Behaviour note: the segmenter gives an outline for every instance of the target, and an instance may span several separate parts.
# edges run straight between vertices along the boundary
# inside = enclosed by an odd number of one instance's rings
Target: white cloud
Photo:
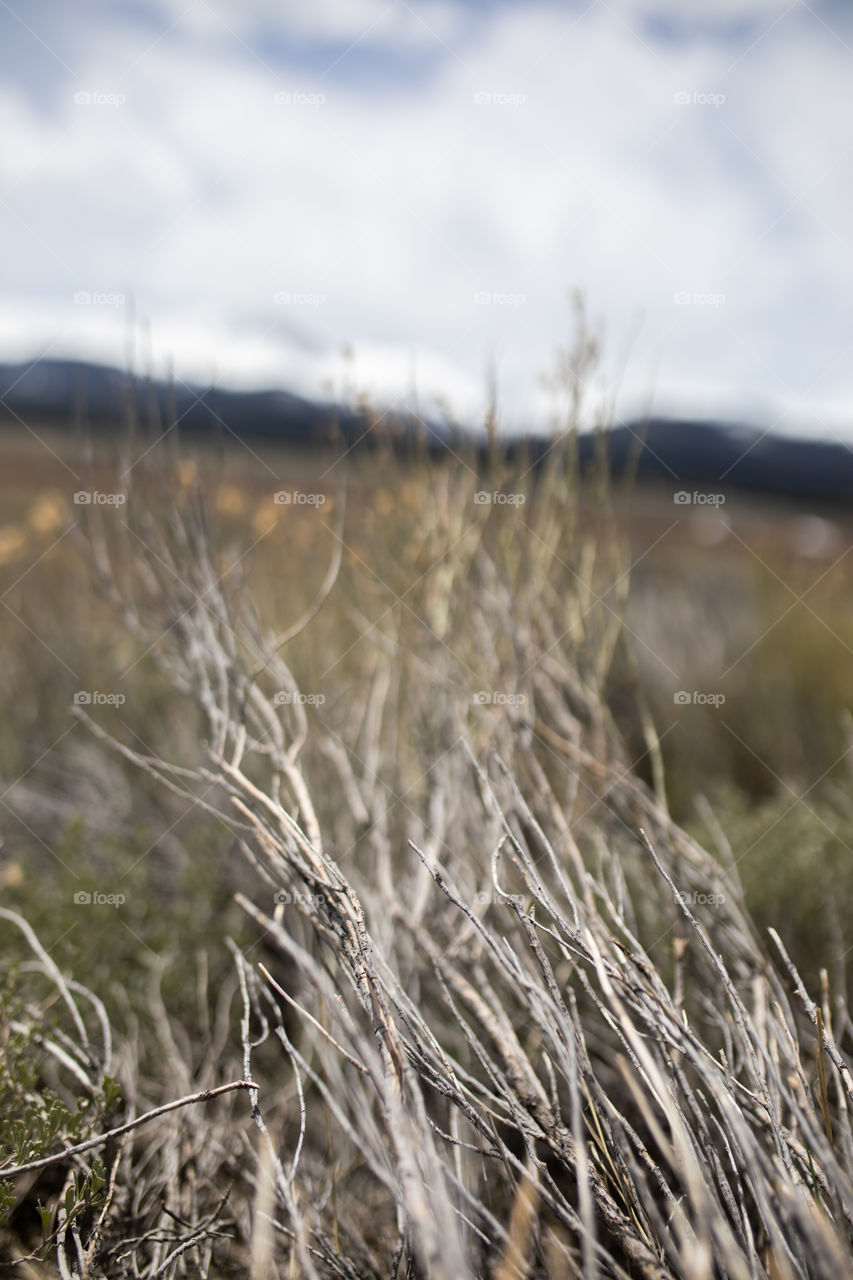
[[[398,50],[432,47],[436,40],[451,44],[461,39],[468,24],[462,6],[437,0],[412,5],[399,0],[324,0],[320,3],[277,5],[267,0],[202,0],[155,0],[154,6],[164,26],[175,24],[198,40],[220,43],[231,34],[246,42],[260,62],[266,58],[259,45],[274,39],[310,43],[321,49],[337,49],[341,54],[354,45]]]
[[[483,402],[485,365],[494,354],[507,420],[541,424],[545,407],[538,380],[570,324],[565,290],[579,284],[605,325],[611,379],[624,369],[619,405],[639,408],[654,390],[655,406],[685,413],[795,414],[798,426],[840,421],[853,393],[853,364],[841,341],[852,267],[846,216],[853,193],[847,99],[850,53],[806,10],[782,14],[778,6],[697,6],[693,18],[756,19],[756,31],[741,38],[677,41],[655,34],[664,18],[685,27],[684,10],[673,3],[580,9],[517,6],[480,11],[476,31],[460,5],[417,6],[439,43],[407,5],[327,0],[312,7],[197,3],[185,12],[170,0],[161,10],[174,29],[153,45],[129,9],[84,56],[52,116],[8,89],[0,102],[8,146],[0,163],[6,194],[0,215],[10,260],[3,311],[16,317],[18,340],[94,356],[124,348],[124,322],[118,310],[73,307],[77,290],[125,293],[150,320],[155,354],[172,353],[182,376],[283,384],[320,395],[324,380],[340,377],[340,346],[354,343],[360,380],[376,395],[406,393],[414,355],[422,397],[445,393],[467,414]],[[357,49],[326,75],[306,63],[302,41],[345,45],[370,27]],[[436,51],[411,85],[404,74],[411,49]],[[366,49],[396,76],[343,66]],[[79,86],[125,102],[75,104]],[[5,351],[14,326],[0,317]]]

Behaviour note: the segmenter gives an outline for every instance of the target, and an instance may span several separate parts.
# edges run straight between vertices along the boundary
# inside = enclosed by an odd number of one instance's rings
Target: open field
[[[853,954],[853,819],[847,763],[853,616],[846,513],[795,510],[729,493],[714,511],[674,503],[672,490],[612,491],[603,476],[578,484],[567,445],[537,474],[500,465],[477,475],[468,458],[402,463],[381,449],[340,461],[297,451],[212,447],[190,458],[173,440],[88,446],[40,432],[49,447],[7,430],[0,473],[0,574],[3,989],[0,993],[0,1163],[24,1166],[174,1101],[234,1082],[234,1090],[138,1125],[100,1145],[0,1183],[0,1260],[22,1275],[193,1276],[826,1276],[850,1272],[853,1172],[846,994]],[[801,988],[767,928],[777,929],[805,986]],[[76,492],[128,497],[74,504]]]

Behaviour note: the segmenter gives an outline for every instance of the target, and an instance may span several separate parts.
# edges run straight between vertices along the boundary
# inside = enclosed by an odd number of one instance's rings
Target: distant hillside
[[[133,412],[145,431],[164,430],[177,423],[182,433],[273,439],[306,447],[340,440],[351,445],[367,438],[369,424],[364,414],[275,389],[246,392],[136,379],[112,367],[66,360],[42,360],[32,364],[0,364],[0,414],[9,422],[70,426],[85,423],[97,430],[114,431]],[[782,437],[739,424],[656,419],[613,427],[604,437],[613,472],[636,465],[638,477],[671,484],[674,493],[691,484],[713,493],[731,488],[795,499],[839,503],[853,498],[853,448],[840,443]],[[394,412],[383,416],[383,430],[404,444],[422,437],[432,451],[460,444],[459,431],[434,422],[426,424],[406,413]],[[534,459],[543,457],[553,442],[542,437],[502,438],[502,446],[511,454],[522,449]],[[578,442],[583,465],[590,465],[601,442],[588,433]]]
[[[309,443],[328,438],[340,416],[334,406],[316,403],[284,391],[238,392],[220,388],[191,386],[183,383],[169,384],[136,377],[108,366],[64,360],[43,360],[33,364],[0,364],[0,407],[8,416],[70,425],[84,422],[95,428],[111,428],[128,420],[128,410],[134,407],[137,419],[148,428],[158,425],[164,430],[176,422],[183,432],[233,432],[241,437],[278,435],[295,442]],[[356,425],[356,415],[349,414],[341,425],[351,431]]]
[[[637,459],[638,476],[670,482],[674,492],[694,483],[709,492],[736,488],[756,493],[816,501],[844,502],[853,498],[853,447],[840,442],[783,437],[751,427],[722,423],[654,419],[644,423],[615,427],[606,433],[607,450],[613,470],[618,473]],[[588,462],[595,456],[595,437],[586,436],[581,441],[581,456]]]

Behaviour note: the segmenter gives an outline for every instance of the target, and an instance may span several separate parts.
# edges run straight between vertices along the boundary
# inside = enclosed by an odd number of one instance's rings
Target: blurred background
[[[179,865],[176,841],[198,840],[197,813],[138,812],[70,711],[79,691],[125,691],[122,727],[165,753],[191,734],[98,591],[85,532],[91,515],[103,523],[104,547],[126,532],[123,493],[154,464],[187,491],[194,473],[179,438],[206,456],[211,535],[225,567],[237,565],[275,628],[285,631],[311,602],[340,548],[346,587],[321,616],[323,643],[348,654],[368,608],[410,607],[412,579],[464,610],[421,550],[411,511],[452,523],[444,482],[418,472],[413,497],[406,476],[354,453],[371,413],[447,445],[447,424],[545,440],[554,425],[610,425],[610,459],[637,482],[611,495],[627,558],[610,580],[594,576],[595,556],[567,572],[575,589],[627,624],[606,692],[636,772],[652,782],[649,724],[657,734],[673,816],[738,867],[760,924],[788,918],[799,960],[811,974],[830,961],[843,978],[853,950],[853,807],[850,796],[853,495],[853,222],[853,8],[839,0],[632,0],[546,3],[479,0],[321,0],[301,5],[259,0],[83,0],[73,6],[15,0],[0,5],[0,253],[0,706],[0,793],[5,829],[0,880],[30,901],[24,865],[42,865],[67,907],[89,855],[94,884],[108,884],[102,865]],[[494,518],[533,521],[535,485],[523,467],[516,479],[530,500]],[[314,507],[278,506],[275,494],[296,485],[318,496]],[[464,503],[451,513],[461,533],[491,514]],[[313,634],[294,669],[310,681],[318,661]],[[833,919],[832,948],[815,936],[815,918]],[[78,914],[68,918],[68,947],[84,945]],[[143,891],[133,937],[149,937]],[[566,565],[580,554],[566,513]],[[337,484],[350,467],[345,525]],[[345,438],[329,439],[330,404]]]
[[[586,404],[591,420],[615,397],[616,414],[732,419],[773,431],[850,439],[853,158],[853,10],[841,0],[732,0],[521,3],[482,0],[330,0],[284,5],[268,0],[85,0],[71,7],[33,0],[2,5],[0,362],[16,364],[71,358],[126,368],[131,356],[161,377],[241,388],[284,388],[312,398],[365,390],[377,404],[402,403],[428,414],[447,404],[462,421],[477,422],[494,376],[504,430],[545,430],[551,401],[541,378],[567,328],[566,290],[580,289],[605,340],[601,375]]]
[[[161,1053],[167,1007],[185,1060],[222,1073],[237,980],[226,937],[263,959],[266,930],[235,903],[235,889],[253,893],[257,875],[199,791],[161,787],[138,762],[208,768],[208,725],[168,661],[198,654],[191,618],[243,601],[307,697],[307,740],[289,703],[288,754],[303,743],[328,850],[371,891],[391,884],[416,843],[464,867],[469,843],[454,823],[457,802],[483,823],[461,740],[485,760],[496,741],[531,753],[598,878],[603,840],[651,904],[655,890],[631,813],[613,810],[611,791],[655,788],[656,803],[723,865],[732,903],[743,897],[760,936],[777,926],[812,995],[830,989],[843,1003],[853,979],[853,218],[853,7],[848,0],[172,0],[0,0],[0,898],[32,923],[53,961],[111,999],[138,1055],[150,1105],[174,1096],[176,1078]],[[675,963],[676,904],[664,895],[647,928],[654,962]],[[4,1094],[0,1053],[0,1160],[16,1093]],[[204,538],[186,536],[186,515],[202,509]],[[0,1230],[0,1262],[23,1251]],[[602,442],[616,481],[594,471]],[[130,1232],[147,1241],[160,1207]],[[216,1179],[230,1170],[204,1138]],[[20,1237],[35,1249],[36,1208]]]

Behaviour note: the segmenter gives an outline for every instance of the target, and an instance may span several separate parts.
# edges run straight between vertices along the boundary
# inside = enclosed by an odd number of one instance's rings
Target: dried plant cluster
[[[164,759],[128,733],[108,733],[94,711],[77,709],[102,746],[233,832],[233,858],[247,861],[239,900],[258,942],[210,941],[232,950],[235,980],[204,1043],[188,1045],[162,1001],[153,1005],[162,1076],[139,1083],[139,1048],[128,1034],[113,1048],[108,1012],[95,995],[60,973],[32,934],[33,975],[55,992],[50,1014],[24,1003],[10,1014],[15,1037],[41,1036],[49,1048],[48,1085],[89,1095],[100,1123],[60,1129],[81,1148],[54,1161],[47,1136],[36,1161],[0,1186],[60,1195],[51,1263],[25,1262],[31,1273],[71,1276],[429,1277],[444,1280],[472,1277],[833,1277],[852,1272],[853,1168],[848,1017],[826,988],[813,1001],[776,936],[763,940],[746,912],[734,867],[703,849],[669,817],[660,755],[637,687],[637,715],[648,736],[643,771],[629,756],[607,706],[607,681],[617,658],[630,669],[630,640],[622,626],[629,575],[602,478],[580,488],[567,439],[534,475],[521,462],[478,475],[464,462],[381,464],[393,503],[367,527],[350,528],[342,487],[331,510],[310,513],[330,558],[310,604],[275,631],[237,556],[214,545],[200,499],[138,480],[121,524],[94,510],[89,525],[94,564],[126,627],[181,701],[203,717],[198,759]],[[516,503],[474,500],[483,492],[523,495]]]

